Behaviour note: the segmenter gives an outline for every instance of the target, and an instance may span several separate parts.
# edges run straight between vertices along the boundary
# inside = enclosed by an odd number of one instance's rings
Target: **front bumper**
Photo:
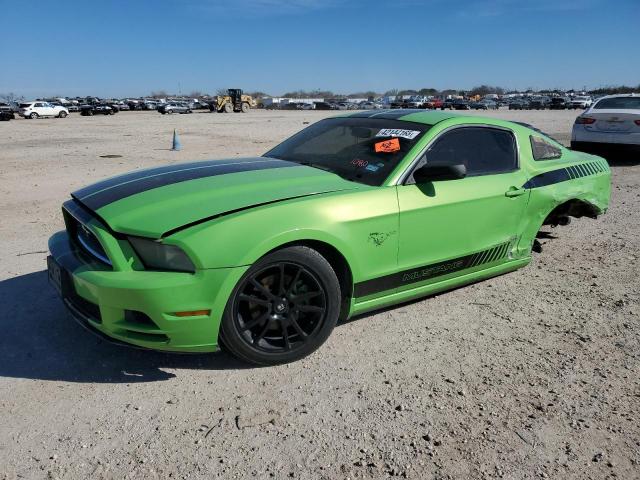
[[[91,258],[71,241],[67,232],[55,233],[49,240],[49,248],[52,258],[60,268],[61,282],[61,295],[65,304],[75,319],[89,329],[117,342],[150,349],[181,352],[211,352],[218,350],[218,334],[221,318],[232,290],[248,267],[199,270],[194,274],[187,273],[134,270],[115,270]],[[210,310],[210,314],[184,317],[176,316],[176,312],[195,311]]]

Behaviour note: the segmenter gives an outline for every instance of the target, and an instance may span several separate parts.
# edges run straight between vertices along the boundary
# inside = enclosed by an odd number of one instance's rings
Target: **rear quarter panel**
[[[528,255],[536,235],[548,215],[558,206],[571,200],[579,200],[592,206],[597,214],[605,213],[609,205],[611,189],[611,173],[608,163],[600,157],[570,150],[562,146],[562,155],[559,159],[537,161],[533,159],[529,137],[533,133],[526,129],[520,129],[518,133],[520,138],[521,160],[522,168],[526,170],[529,181],[530,194],[525,224],[518,248],[522,255]]]

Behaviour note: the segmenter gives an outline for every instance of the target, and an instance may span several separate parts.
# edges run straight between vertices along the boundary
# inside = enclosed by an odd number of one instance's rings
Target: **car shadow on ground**
[[[222,352],[207,354],[174,354],[129,348],[112,344],[88,332],[71,319],[57,294],[48,283],[47,271],[40,271],[0,281],[0,303],[3,307],[3,314],[0,318],[0,376],[19,378],[76,382],[119,383],[129,383],[168,380],[177,375],[163,369],[239,370],[251,367]]]

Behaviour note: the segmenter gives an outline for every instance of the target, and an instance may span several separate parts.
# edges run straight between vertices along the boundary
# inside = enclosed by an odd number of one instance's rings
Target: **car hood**
[[[176,230],[223,215],[266,204],[324,193],[368,187],[364,185],[348,181],[332,173],[282,160],[263,157],[208,161],[178,164],[133,172],[108,179],[73,192],[72,197],[94,213],[114,231],[126,234],[157,238],[168,235]]]

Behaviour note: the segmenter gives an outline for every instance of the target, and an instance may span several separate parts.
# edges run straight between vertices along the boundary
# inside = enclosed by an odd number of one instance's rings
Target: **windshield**
[[[640,97],[615,97],[611,98],[605,98],[596,103],[596,105],[592,108],[597,109],[640,109]]]
[[[314,167],[334,173],[348,180],[379,187],[431,125],[396,120],[365,118],[333,118],[320,121],[308,127],[269,151],[263,156],[286,160]]]

